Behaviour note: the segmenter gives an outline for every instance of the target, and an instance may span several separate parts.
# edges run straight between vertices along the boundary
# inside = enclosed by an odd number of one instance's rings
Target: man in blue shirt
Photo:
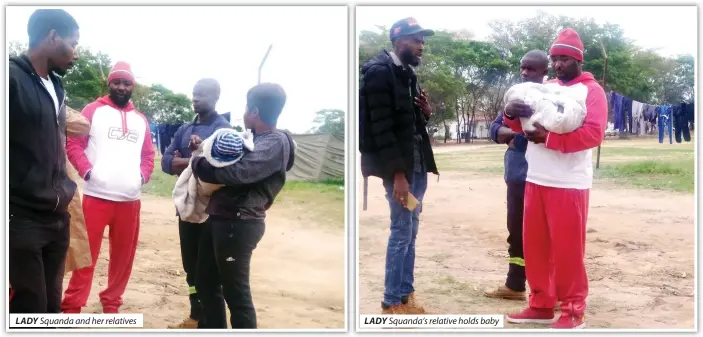
[[[504,177],[507,187],[507,218],[509,253],[509,270],[505,284],[485,293],[486,297],[514,300],[525,300],[526,280],[522,240],[522,233],[525,185],[527,170],[527,163],[525,156],[528,141],[523,134],[515,133],[503,124],[503,113],[499,113],[490,127],[490,137],[496,143],[508,145],[504,158],[505,173]],[[520,74],[523,82],[543,83],[545,77],[548,73],[549,57],[543,50],[532,50],[524,55],[520,62]]]
[[[215,107],[220,95],[220,85],[215,79],[202,79],[195,84],[192,97],[193,108],[197,115],[192,122],[182,125],[176,132],[172,142],[164,152],[161,165],[164,173],[179,176],[189,164],[192,151],[191,136],[197,136],[201,139],[209,138],[217,129],[231,128],[230,122],[216,112]],[[202,311],[195,286],[195,276],[198,257],[198,248],[203,224],[195,224],[183,221],[179,219],[179,231],[182,260],[188,286],[189,286],[190,314],[183,322],[168,327],[175,329],[196,329],[199,321],[202,316]]]

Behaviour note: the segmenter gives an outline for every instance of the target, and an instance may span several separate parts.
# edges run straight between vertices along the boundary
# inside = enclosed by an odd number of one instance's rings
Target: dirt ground
[[[694,244],[694,196],[690,194],[637,189],[625,189],[596,182],[591,192],[586,253],[586,265],[590,281],[587,314],[587,328],[694,328]],[[438,183],[436,176],[430,174],[416,247],[415,286],[418,298],[428,311],[438,314],[507,314],[521,310],[527,303],[484,298],[483,291],[504,283],[507,270],[506,188],[502,176],[476,173],[445,172]],[[374,314],[379,312],[383,291],[385,252],[389,231],[389,212],[380,180],[369,179],[368,211],[360,211],[359,240],[360,314]],[[451,147],[449,151],[470,151],[470,146],[463,150],[459,147]],[[526,327],[506,324],[506,328]]]
[[[252,290],[259,328],[291,329],[344,328],[345,313],[344,231],[318,223],[292,205],[276,204],[270,211],[267,218],[265,235],[253,254],[251,277]],[[139,244],[130,281],[123,297],[122,313],[144,313],[144,328],[162,329],[185,318],[189,311],[187,286],[181,262],[177,225],[173,203],[169,198],[143,196]],[[82,313],[100,313],[102,309],[97,295],[106,286],[109,249],[106,230],[88,304]],[[70,274],[64,279],[64,290],[68,283]]]

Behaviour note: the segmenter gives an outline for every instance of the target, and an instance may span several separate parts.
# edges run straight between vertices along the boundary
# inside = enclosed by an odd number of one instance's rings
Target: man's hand
[[[404,207],[407,207],[408,198],[409,190],[409,184],[403,172],[399,172],[395,174],[394,181],[394,185],[393,196],[396,201]]]
[[[506,127],[500,127],[498,130],[496,139],[499,144],[507,144],[511,142],[516,134],[515,132],[514,132],[510,129]]]
[[[527,139],[532,142],[536,144],[545,143],[547,138],[548,132],[540,123],[536,122],[532,125],[536,128],[535,129],[534,131],[526,131],[525,134]]]
[[[202,141],[199,136],[196,135],[192,135],[190,138],[189,147],[191,151],[193,151],[197,150]]]
[[[419,94],[419,97],[415,97],[414,100],[415,105],[419,107],[423,112],[426,118],[429,119],[432,112],[432,108],[430,104],[429,105],[429,100],[427,95],[427,91],[423,88]]]
[[[508,118],[523,117],[527,118],[532,116],[533,112],[530,106],[523,103],[519,101],[512,101],[505,106],[504,113]]]

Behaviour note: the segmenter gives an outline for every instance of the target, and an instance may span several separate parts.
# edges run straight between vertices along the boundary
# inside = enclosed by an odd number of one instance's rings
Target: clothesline
[[[647,131],[647,123],[650,123],[650,132],[655,126],[659,131],[659,142],[663,144],[664,138],[664,131],[667,131],[671,145],[674,135],[678,144],[683,140],[690,141],[690,136],[689,123],[694,121],[695,110],[694,103],[667,104],[655,105],[640,102],[613,91],[607,93],[609,104],[613,111],[613,120],[614,128],[621,133],[627,132],[637,135],[644,135]]]

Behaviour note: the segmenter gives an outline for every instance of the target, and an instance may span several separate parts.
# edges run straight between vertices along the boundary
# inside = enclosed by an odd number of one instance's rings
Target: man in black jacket
[[[277,120],[286,102],[286,94],[278,84],[264,83],[251,88],[247,94],[247,110],[244,116],[245,127],[253,131],[255,148],[234,164],[220,168],[212,167],[204,157],[194,157],[191,163],[194,175],[204,182],[226,185],[213,194],[206,209],[209,218],[202,229],[195,282],[202,308],[202,316],[198,323],[198,328],[213,329],[227,329],[225,308],[222,302],[223,296],[230,310],[230,324],[233,329],[256,329],[256,316],[249,283],[251,257],[254,250],[264,234],[266,213],[285,184],[287,171],[292,168],[295,156],[293,139],[286,133],[276,129]],[[202,140],[197,138],[193,140],[196,145]]]
[[[413,283],[414,279],[415,241],[418,231],[421,205],[411,211],[406,207],[410,193],[421,203],[427,187],[427,172],[438,174],[426,127],[431,111],[426,92],[419,89],[417,77],[412,67],[419,66],[424,46],[424,38],[435,33],[431,30],[423,29],[412,17],[396,22],[390,29],[390,39],[393,45],[393,52],[383,51],[363,66],[360,99],[362,173],[364,177],[373,176],[381,178],[389,201],[391,217],[391,232],[387,246],[384,299],[382,303],[382,314],[419,314],[425,311],[415,300]]]
[[[68,206],[75,192],[76,184],[67,177],[65,148],[66,136],[66,126],[65,95],[61,80],[57,75],[64,75],[78,57],[74,52],[79,38],[79,27],[73,17],[65,11],[57,9],[41,9],[34,12],[28,21],[29,49],[26,54],[11,58],[9,62],[9,189],[9,280],[13,293],[10,305],[10,313],[59,313],[60,309],[64,265],[69,243],[69,220]]]

